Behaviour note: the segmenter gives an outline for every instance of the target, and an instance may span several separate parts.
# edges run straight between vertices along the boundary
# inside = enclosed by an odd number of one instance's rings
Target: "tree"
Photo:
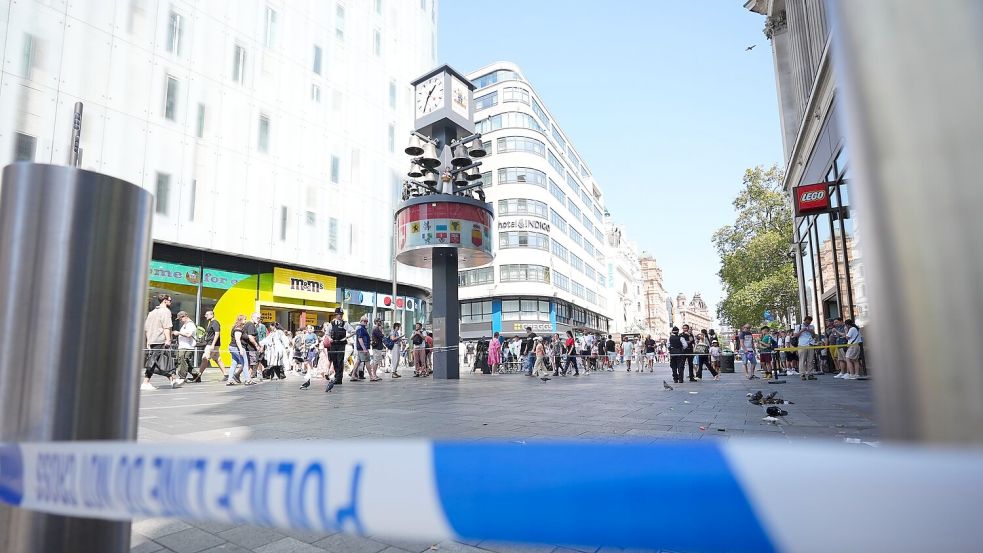
[[[737,213],[735,224],[719,228],[711,238],[721,258],[721,268],[718,273],[724,285],[725,297],[718,306],[718,315],[723,322],[735,327],[748,323],[756,325],[763,321],[764,310],[770,310],[780,316],[797,306],[797,283],[794,262],[788,255],[793,233],[793,220],[790,200],[783,187],[784,173],[776,164],[766,170],[759,166],[746,170],[741,191],[733,203]]]

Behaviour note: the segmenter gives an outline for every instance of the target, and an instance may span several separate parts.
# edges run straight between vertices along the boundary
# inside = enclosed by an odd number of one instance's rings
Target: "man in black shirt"
[[[526,331],[527,333],[521,344],[520,352],[520,356],[522,356],[526,376],[532,376],[535,359],[534,351],[536,334],[532,330],[532,328],[527,326]]]
[[[684,348],[684,344],[677,327],[673,327],[668,342],[668,346],[670,357],[669,361],[674,383],[683,383],[683,378],[682,364],[683,360],[682,355]]]
[[[202,373],[210,366],[210,361],[216,361],[223,376],[223,381],[227,379],[226,370],[220,356],[221,338],[220,340],[221,328],[220,324],[214,317],[213,311],[209,310],[204,314],[208,322],[206,327],[204,341],[204,350],[199,368],[198,375],[192,380],[195,382],[201,382]]]
[[[259,362],[260,345],[259,347],[257,326],[261,317],[259,313],[253,313],[251,319],[245,323],[243,328],[241,342],[245,350],[244,360],[247,364],[249,372],[249,382],[257,378],[257,373],[256,368]]]
[[[650,372],[654,372],[654,368],[656,349],[656,342],[648,333],[644,342],[644,351],[646,362]],[[644,368],[643,366],[640,370]]]
[[[605,343],[606,359],[606,363],[609,371],[613,371],[616,358],[616,344],[612,337],[612,335],[608,335],[607,339]]]
[[[680,382],[682,382],[683,372],[683,363],[688,364],[688,379],[691,383],[696,381],[694,370],[693,358],[695,341],[694,336],[691,334],[689,326],[684,324],[680,337],[684,342],[682,362],[679,366],[679,372]]]
[[[354,328],[347,322],[343,318],[344,313],[341,307],[335,309],[334,318],[329,325],[330,339],[329,359],[334,369],[334,375],[333,386],[341,386],[343,382],[344,366],[344,360],[347,344],[347,339],[352,336],[355,332]],[[333,387],[330,382],[328,388],[324,391],[328,391]]]

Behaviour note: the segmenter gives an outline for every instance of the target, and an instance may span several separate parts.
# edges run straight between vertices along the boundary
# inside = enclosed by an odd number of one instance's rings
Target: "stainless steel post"
[[[153,199],[148,191],[119,179],[71,167],[22,163],[4,167],[0,201],[0,356],[0,441],[129,440],[136,439],[139,371],[141,365],[142,333],[148,272]],[[130,523],[48,515],[0,505],[0,549],[7,552],[124,552],[129,550]]]
[[[868,335],[881,427],[886,438],[951,443],[983,443],[983,375],[980,366],[979,344],[983,335],[983,255],[983,187],[981,183],[980,154],[983,143],[983,24],[983,5],[977,0],[951,0],[931,3],[888,0],[833,0],[834,53],[847,115],[848,144],[852,152],[851,187],[859,213],[855,220],[857,234],[862,237],[867,291],[873,316]]]

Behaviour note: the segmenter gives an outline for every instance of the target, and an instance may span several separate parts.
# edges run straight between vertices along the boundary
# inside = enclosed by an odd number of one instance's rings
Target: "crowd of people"
[[[366,314],[354,325],[344,320],[343,310],[337,308],[332,319],[320,328],[310,325],[294,334],[274,322],[263,324],[260,313],[240,314],[226,334],[211,310],[205,313],[207,324],[202,334],[186,312],[177,312],[175,325],[170,309],[171,297],[162,293],[145,321],[146,353],[143,389],[156,389],[149,381],[156,374],[166,377],[171,387],[201,382],[204,372],[215,364],[227,386],[251,386],[265,380],[283,380],[290,372],[303,377],[302,391],[310,388],[314,380],[324,379],[326,392],[346,382],[381,381],[380,372],[401,379],[400,367],[412,370],[412,377],[427,377],[433,373],[433,335],[419,323],[406,335],[398,322],[385,330],[381,318],[371,322]],[[724,350],[714,329],[696,331],[684,324],[681,329],[674,327],[667,341],[657,341],[650,335],[613,340],[613,335],[564,333],[539,336],[528,326],[525,335],[507,338],[496,332],[487,345],[486,358],[480,362],[494,374],[516,371],[548,381],[553,377],[579,376],[598,371],[613,371],[624,364],[627,372],[654,372],[656,363],[669,363],[674,383],[702,381],[706,368],[713,380],[719,380]],[[819,334],[808,316],[795,328],[774,331],[766,325],[755,332],[746,324],[734,337],[734,350],[742,363],[746,379],[756,379],[759,362],[763,377],[799,376],[804,380],[814,380],[819,372],[836,372],[836,378],[856,380],[864,373],[862,335],[853,320],[828,320],[823,334]],[[477,349],[463,351],[465,365],[479,366]],[[224,347],[233,362],[226,370],[220,354]],[[200,350],[200,362],[194,363]]]

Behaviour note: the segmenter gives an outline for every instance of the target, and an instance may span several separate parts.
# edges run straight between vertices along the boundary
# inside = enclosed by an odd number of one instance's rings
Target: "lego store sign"
[[[830,202],[828,190],[830,184],[825,182],[798,186],[794,189],[795,211],[796,216],[802,216],[827,212],[830,210]]]

